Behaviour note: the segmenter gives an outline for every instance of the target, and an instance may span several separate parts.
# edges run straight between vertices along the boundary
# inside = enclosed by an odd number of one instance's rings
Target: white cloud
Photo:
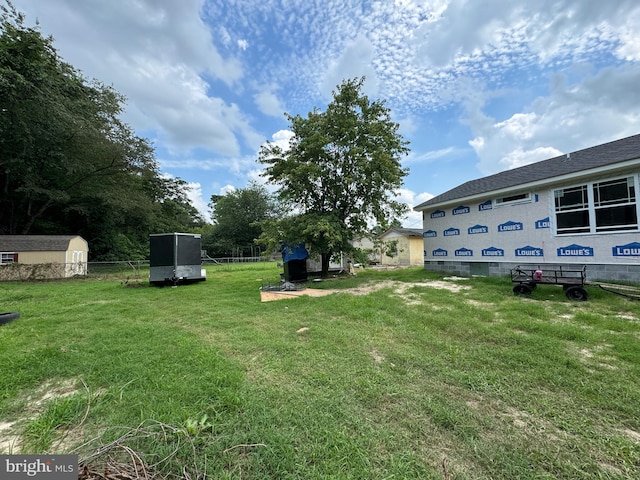
[[[539,147],[528,150],[523,150],[522,148],[516,147],[515,149],[508,152],[500,159],[501,170],[515,168],[540,161],[558,156],[563,153],[552,147]]]
[[[236,187],[235,187],[232,185],[228,184],[220,188],[220,195],[226,195],[227,193],[231,193],[236,191]]]
[[[409,154],[404,163],[411,164],[428,163],[442,159],[450,156],[457,151],[452,147],[447,147],[442,149],[420,153],[416,153],[413,151]]]
[[[290,144],[289,143],[292,138],[293,138],[294,134],[291,130],[280,130],[272,135],[272,139],[273,139],[272,143],[280,148],[285,151],[289,149]]]
[[[282,118],[285,111],[285,108],[280,100],[271,88],[267,88],[254,95],[254,100],[260,111],[266,115],[273,116],[273,117]]]
[[[414,207],[434,197],[432,194],[425,192],[418,194],[408,189],[398,189],[396,200],[408,205],[409,211],[405,218],[403,220],[403,226],[409,228],[422,228],[422,212],[417,212],[413,210]]]
[[[228,48],[230,46],[231,42],[231,37],[229,33],[226,28],[223,27],[225,26],[220,26],[218,30],[220,42],[226,47]]]
[[[159,163],[162,169],[174,169],[199,170],[204,172],[219,171],[226,171],[233,175],[238,176],[255,166],[255,157],[251,156],[233,157],[225,157],[209,159],[189,158],[179,157],[164,157],[159,159]]]
[[[479,102],[467,102],[469,122],[474,138],[469,142],[480,159],[479,168],[485,174],[519,166],[638,133],[640,129],[640,114],[636,107],[640,102],[640,92],[636,87],[640,82],[640,64],[603,69],[579,84],[567,86],[563,80],[555,81],[548,96],[538,98],[527,107],[527,112],[513,114],[504,121],[495,122],[482,112],[483,105]]]
[[[155,131],[158,138],[168,142],[170,148],[188,150],[196,146],[227,155],[238,155],[240,148],[238,138],[245,140],[255,135],[243,113],[220,98],[209,95],[210,83],[205,78],[212,78],[230,86],[239,81],[243,74],[240,63],[232,58],[224,58],[216,49],[212,41],[211,31],[199,16],[201,1],[164,2],[160,5],[150,0],[141,0],[133,3],[123,0],[98,3],[69,0],[59,0],[55,2],[44,2],[34,11],[27,3],[24,9],[32,22],[38,17],[43,31],[52,34],[56,40],[55,45],[65,61],[82,67],[84,74],[113,86],[127,97],[127,111],[124,118],[138,130]],[[73,38],[61,33],[73,28]]]
[[[507,53],[510,58],[532,54],[546,62],[569,53],[580,55],[614,41],[622,41],[622,50],[633,45],[634,16],[638,14],[638,3],[632,0],[617,0],[614,4],[594,0],[574,1],[542,0],[534,2],[521,2],[510,0],[490,0],[483,3],[465,0],[450,0],[439,14],[428,18],[414,33],[415,42],[419,45],[422,58],[427,59],[436,67],[451,64],[458,59],[477,57],[491,53]]]
[[[192,204],[198,211],[207,222],[211,222],[210,211],[209,212],[208,202],[204,198],[201,184],[198,182],[189,182],[187,185],[186,195]]]
[[[375,49],[369,39],[365,36],[361,34],[353,41],[346,45],[340,57],[332,61],[322,81],[322,91],[328,99],[331,93],[344,79],[357,78],[362,76],[366,76],[366,81],[363,87],[363,93],[373,97],[377,95],[378,90],[377,77],[373,62],[375,54]]]

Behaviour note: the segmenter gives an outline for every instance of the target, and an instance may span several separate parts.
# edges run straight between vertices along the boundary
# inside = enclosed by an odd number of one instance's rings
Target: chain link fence
[[[146,280],[149,276],[149,260],[126,260],[124,261],[111,261],[37,264],[12,263],[0,265],[0,281],[30,281],[69,278],[87,278],[133,280]],[[271,260],[263,257],[225,257],[223,258],[205,258],[202,262],[203,267],[229,266],[240,263],[254,263]]]

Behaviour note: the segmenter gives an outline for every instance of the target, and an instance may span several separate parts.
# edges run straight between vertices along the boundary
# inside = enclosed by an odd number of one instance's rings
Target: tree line
[[[38,28],[25,26],[24,17],[9,3],[2,7],[0,48],[0,234],[51,234],[72,233],[81,235],[89,241],[92,260],[144,258],[148,250],[149,232],[182,231],[202,227],[205,222],[186,197],[186,181],[162,175],[149,141],[136,135],[120,118],[126,100],[116,90],[95,80],[88,81],[72,66],[62,60],[53,46],[53,39],[42,35]]]
[[[188,199],[186,181],[162,175],[150,141],[140,137],[120,118],[126,99],[112,87],[84,78],[75,68],[62,60],[53,45],[53,37],[44,37],[37,27],[26,27],[24,17],[8,2],[0,9],[0,234],[80,234],[89,242],[91,261],[147,258],[149,233],[178,232],[202,233],[202,246],[212,256],[227,256],[250,251],[258,244],[266,252],[278,251],[283,243],[305,242],[321,259],[325,275],[332,255],[353,252],[353,240],[371,234],[372,224],[380,231],[399,222],[407,208],[394,197],[407,172],[399,162],[409,150],[383,101],[371,101],[362,93],[365,77],[347,80],[337,87],[325,111],[314,109],[306,117],[285,114],[293,136],[287,149],[267,142],[260,150],[257,161],[264,165],[265,185],[273,185],[273,192],[256,182],[223,196],[213,195],[210,205],[213,223],[207,223]]]

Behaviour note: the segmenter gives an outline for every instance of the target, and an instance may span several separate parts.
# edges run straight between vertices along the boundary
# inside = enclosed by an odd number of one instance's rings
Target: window
[[[596,223],[596,232],[604,232],[614,230],[635,230],[638,228],[634,180],[632,176],[626,178],[597,183],[593,185]]]
[[[590,225],[588,205],[588,192],[587,185],[577,186],[554,191],[556,217],[557,233],[561,234],[580,233],[588,233],[590,230]]]
[[[519,202],[524,203],[530,201],[532,195],[528,192],[526,193],[522,193],[495,199],[496,206],[506,204]]]
[[[554,201],[557,230],[557,234],[561,235],[566,234],[609,232],[638,230],[637,207],[635,195],[635,177],[626,177],[616,179],[559,189],[554,191]]]
[[[18,254],[13,252],[4,252],[0,254],[0,264],[9,264],[17,262],[18,258]]]

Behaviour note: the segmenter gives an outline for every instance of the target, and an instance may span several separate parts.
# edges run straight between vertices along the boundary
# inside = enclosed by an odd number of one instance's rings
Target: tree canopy
[[[0,28],[0,234],[50,234],[73,233],[83,235],[89,242],[93,259],[142,257],[147,254],[149,233],[160,231],[181,231],[202,223],[201,218],[186,197],[186,182],[179,179],[167,179],[160,174],[153,148],[146,139],[138,137],[120,118],[125,100],[115,89],[94,80],[88,81],[70,65],[61,60],[50,37],[44,38],[38,28],[25,26],[23,16],[8,3],[1,7]]]
[[[266,166],[264,175],[270,183],[277,185],[279,198],[290,205],[295,216],[265,223],[262,239],[274,246],[283,241],[303,241],[322,257],[322,274],[326,275],[332,254],[351,251],[351,241],[357,236],[365,236],[372,221],[383,228],[406,213],[407,206],[395,200],[395,191],[402,186],[403,178],[409,173],[401,165],[401,157],[409,153],[408,144],[398,132],[399,125],[393,122],[384,101],[371,101],[361,92],[365,79],[361,78],[342,81],[325,111],[314,110],[305,117],[286,115],[293,133],[288,150],[270,142],[261,148],[258,161]]]
[[[253,182],[243,189],[237,189],[224,195],[212,195],[210,204],[213,227],[210,232],[203,236],[203,246],[211,256],[241,256],[245,251],[249,252],[257,250],[255,242],[262,233],[261,223],[269,219],[276,218],[279,214],[278,203],[272,194],[262,185]]]

